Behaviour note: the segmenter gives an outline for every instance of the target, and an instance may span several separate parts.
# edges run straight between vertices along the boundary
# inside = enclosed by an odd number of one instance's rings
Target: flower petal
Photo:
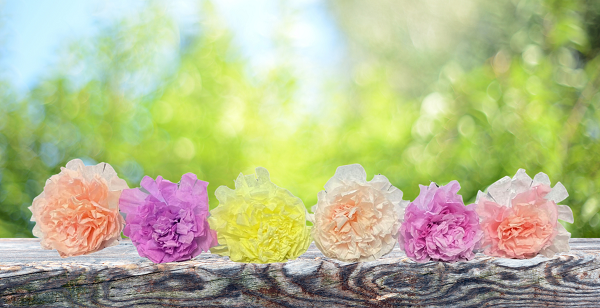
[[[510,177],[506,176],[497,181],[488,187],[488,193],[493,199],[497,204],[504,206],[509,206],[509,202],[511,195],[511,187],[512,181]]]
[[[558,203],[566,199],[569,195],[566,189],[562,183],[561,182],[557,182],[550,192],[545,196],[546,199],[554,201],[556,203]]]
[[[519,169],[515,175],[512,180],[511,187],[511,197],[513,197],[518,194],[528,191],[531,186],[533,181],[529,175],[527,175],[526,171],[523,169]]]
[[[352,164],[338,167],[334,175],[325,185],[325,191],[329,192],[330,191],[341,185],[344,185],[345,182],[355,182],[362,183],[366,182],[367,177],[366,172],[363,167],[359,164]]]
[[[556,253],[566,252],[570,251],[570,247],[569,242],[571,234],[560,224],[557,225],[558,233],[550,246],[541,250],[539,253],[547,257],[553,257]]]
[[[569,206],[565,205],[557,205],[558,207],[558,219],[562,220],[569,223],[574,223],[574,218],[572,210]]]
[[[532,185],[530,186],[536,186],[540,184],[546,185],[547,186],[551,186],[551,182],[547,174],[541,172],[537,174],[536,174],[532,182]]]

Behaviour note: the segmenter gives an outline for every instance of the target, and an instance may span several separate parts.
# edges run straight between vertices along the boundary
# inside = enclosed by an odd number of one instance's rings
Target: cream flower
[[[108,163],[103,163],[93,166],[85,166],[81,160],[75,159],[67,163],[66,168],[62,167],[60,173],[51,177],[47,180],[43,192],[33,200],[33,204],[29,208],[32,213],[31,221],[37,222],[32,233],[41,239],[41,246],[45,249],[56,249],[61,257],[77,256],[94,252],[110,246],[117,245],[124,225],[124,220],[120,214],[118,206],[121,191],[128,188],[126,182],[118,177],[113,168]]]
[[[370,181],[366,180],[367,176],[363,167],[358,164],[338,167],[334,176],[326,183],[324,191],[319,192],[317,205],[312,208],[314,215],[311,220],[314,224],[312,233],[316,246],[322,251],[325,256],[348,262],[367,261],[375,260],[390,252],[397,242],[398,230],[404,215],[404,210],[409,201],[402,201],[402,191],[393,186],[385,176],[377,175]]]

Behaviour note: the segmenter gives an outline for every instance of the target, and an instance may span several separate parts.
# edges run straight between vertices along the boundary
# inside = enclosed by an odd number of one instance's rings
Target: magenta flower
[[[457,181],[453,181],[444,186],[438,187],[435,183],[431,183],[429,187],[420,184],[420,194],[406,209],[403,223],[400,228],[399,242],[408,257],[417,262],[426,262],[430,260],[452,262],[460,260],[471,260],[474,256],[474,250],[478,245],[482,237],[482,232],[479,226],[479,218],[474,209],[475,205],[465,206],[461,196],[457,194],[461,186]]]
[[[189,260],[197,256],[203,251],[207,251],[213,246],[217,245],[216,231],[210,229],[207,219],[209,215],[208,206],[207,182],[198,180],[195,174],[189,173],[183,175],[179,184],[173,183],[158,176],[156,181],[146,175],[142,180],[140,188],[124,190],[119,201],[121,211],[126,214],[126,225],[123,233],[130,238],[137,249],[140,256],[146,257],[155,263],[160,263]]]

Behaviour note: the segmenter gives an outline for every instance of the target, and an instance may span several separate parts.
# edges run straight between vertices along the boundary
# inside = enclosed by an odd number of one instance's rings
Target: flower
[[[159,176],[154,180],[146,175],[141,182],[141,188],[124,190],[120,200],[121,211],[126,213],[126,225],[123,233],[130,238],[137,249],[140,256],[146,257],[155,263],[175,262],[189,260],[206,251],[217,244],[215,231],[210,229],[207,220],[209,215],[208,204],[207,182],[198,180],[196,175],[192,173],[187,173],[182,176],[179,185],[166,180]]]
[[[366,181],[367,176],[363,167],[357,164],[338,167],[334,175],[324,186],[325,190],[318,193],[318,202],[312,209],[315,217],[310,217],[314,224],[312,234],[316,245],[325,256],[343,261],[352,262],[368,261],[375,260],[391,251],[395,245],[403,211],[408,202],[402,200],[403,193],[391,184],[385,176],[377,175],[370,181]]]
[[[310,243],[310,227],[306,227],[306,210],[301,200],[285,189],[278,187],[270,181],[269,174],[266,169],[260,167],[256,169],[256,176],[240,174],[235,182],[235,189],[233,190],[225,186],[220,186],[215,193],[220,205],[214,209],[209,220],[210,226],[217,231],[218,239],[220,245],[210,250],[220,255],[229,256],[232,261],[255,263],[285,262],[289,259],[295,259],[307,250]]]
[[[33,229],[33,234],[41,239],[41,246],[45,249],[56,249],[61,257],[66,257],[82,255],[98,251],[104,248],[118,244],[124,221],[119,213],[118,202],[122,189],[128,188],[126,182],[118,177],[113,168],[108,163],[101,163],[94,166],[85,166],[81,160],[75,159],[68,162],[66,167],[61,167],[61,172],[47,180],[43,192],[34,199],[32,204],[29,208],[32,213],[31,221],[37,222]]]
[[[474,209],[475,205],[465,206],[461,196],[457,194],[460,189],[460,185],[457,181],[453,181],[439,188],[434,182],[427,186],[420,185],[420,194],[406,209],[403,223],[400,229],[399,242],[409,258],[418,262],[425,262],[431,260],[453,262],[460,260],[471,260],[474,256],[474,251],[482,237],[482,232],[479,228],[479,218]]]
[[[565,188],[559,181],[553,188],[549,188],[551,183],[546,173],[538,173],[532,180],[523,169],[519,169],[514,178],[504,177],[490,186],[487,194],[479,192],[477,199],[476,210],[480,217],[480,222],[484,235],[483,245],[485,254],[492,256],[514,258],[531,258],[540,253],[547,257],[552,257],[555,253],[569,251],[569,243],[570,233],[556,220],[560,219],[573,224],[573,214],[569,206],[556,204],[569,196]]]

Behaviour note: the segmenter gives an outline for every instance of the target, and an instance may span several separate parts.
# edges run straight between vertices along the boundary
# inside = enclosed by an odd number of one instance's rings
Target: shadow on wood
[[[191,261],[157,265],[139,256],[129,240],[91,255],[62,259],[53,251],[42,250],[37,239],[0,239],[0,306],[39,306],[58,307],[85,306],[118,307],[135,305],[139,307],[172,306],[217,307],[353,307],[441,306],[481,307],[492,306],[530,307],[543,306],[595,307],[600,305],[600,239],[571,239],[572,251],[550,259],[539,256],[528,260],[516,260],[488,257],[479,254],[474,261],[451,263],[414,263],[395,247],[393,252],[377,261],[360,263],[345,263],[326,258],[313,246],[300,258],[286,263],[262,264],[246,264],[230,262],[227,258],[205,253]]]

